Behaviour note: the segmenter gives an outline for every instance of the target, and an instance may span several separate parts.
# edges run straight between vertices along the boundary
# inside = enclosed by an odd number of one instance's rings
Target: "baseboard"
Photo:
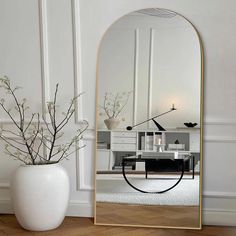
[[[67,212],[67,214],[65,215],[69,216],[86,217],[93,217],[93,208],[92,204],[85,202],[74,201],[70,201],[69,204]]]
[[[236,226],[236,211],[232,211],[226,210],[228,211],[213,209],[203,209],[203,225],[209,225],[226,226]]]
[[[0,214],[13,214],[13,211],[10,199],[5,199],[7,200],[3,199],[0,199]]]
[[[219,209],[203,209],[203,225],[210,225],[231,226],[236,226],[236,211],[225,210]],[[87,217],[93,217],[93,208],[92,204],[85,202],[74,201],[70,201],[66,216]],[[11,205],[11,201],[9,200],[0,200],[0,213],[3,214],[13,214],[13,211]]]
[[[90,203],[84,202],[74,201],[70,201],[69,204],[66,215],[68,216],[87,217],[93,217],[93,207]],[[11,203],[12,202],[8,199],[0,199],[0,214],[14,214]]]

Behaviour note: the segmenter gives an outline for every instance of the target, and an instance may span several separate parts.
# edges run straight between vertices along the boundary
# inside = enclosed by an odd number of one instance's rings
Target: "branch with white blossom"
[[[0,89],[4,90],[7,98],[11,99],[15,105],[13,110],[6,105],[6,98],[0,98],[0,106],[5,113],[6,113],[13,123],[18,131],[9,130],[0,126],[0,138],[8,144],[5,147],[6,153],[10,156],[23,162],[26,164],[48,164],[54,162],[58,162],[68,157],[73,152],[69,152],[70,148],[76,143],[82,140],[82,135],[88,127],[88,122],[84,121],[85,126],[77,131],[77,133],[70,141],[65,144],[60,144],[60,140],[64,134],[63,129],[69,122],[69,121],[75,112],[75,106],[79,97],[82,95],[80,94],[72,99],[65,113],[63,112],[64,118],[57,123],[57,97],[59,85],[57,83],[52,103],[48,102],[46,107],[50,118],[50,122],[48,122],[43,115],[40,122],[40,113],[32,113],[30,120],[26,123],[25,118],[30,107],[26,105],[27,101],[24,97],[22,100],[18,98],[16,92],[21,87],[12,87],[9,79],[6,76],[0,79]],[[19,121],[16,121],[14,111],[19,119]],[[48,150],[49,151],[45,154],[44,150]],[[77,146],[77,149],[82,147]]]

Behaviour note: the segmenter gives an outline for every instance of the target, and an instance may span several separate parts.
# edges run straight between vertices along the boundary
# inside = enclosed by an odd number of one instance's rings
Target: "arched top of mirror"
[[[126,126],[136,124],[170,109],[174,103],[177,111],[158,118],[158,122],[167,129],[174,129],[184,127],[184,123],[188,122],[197,123],[200,127],[201,83],[201,45],[198,34],[192,24],[182,16],[172,11],[164,9],[152,8],[133,12],[124,16],[117,21],[108,29],[103,38],[99,49],[98,66],[98,104],[104,104],[104,97],[106,93],[121,94],[132,92],[124,109],[120,112],[118,116],[122,121],[118,127],[124,130]],[[105,112],[100,110],[100,115],[98,121],[98,128],[102,129],[106,127],[103,121],[107,116]],[[155,128],[154,122],[148,122],[136,128],[142,129]]]

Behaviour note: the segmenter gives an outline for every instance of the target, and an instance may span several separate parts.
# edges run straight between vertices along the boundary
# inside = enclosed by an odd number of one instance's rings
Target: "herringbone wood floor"
[[[122,227],[100,226],[95,226],[93,223],[93,219],[89,218],[66,217],[62,225],[58,229],[45,232],[30,232],[25,230],[20,227],[13,215],[0,215],[0,236],[36,236],[40,235],[45,236],[78,236],[82,235],[87,236],[236,236],[236,227],[220,227],[204,226],[202,231],[194,230],[183,230],[143,228]]]
[[[112,223],[115,224],[143,225],[151,226],[156,225],[176,227],[185,227],[198,228],[200,227],[199,222],[199,207],[191,206],[178,206],[142,205],[120,204],[114,203],[96,202],[96,222],[106,224]]]

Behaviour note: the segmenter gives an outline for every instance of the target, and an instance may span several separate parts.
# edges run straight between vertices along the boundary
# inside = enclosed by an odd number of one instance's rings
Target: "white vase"
[[[33,231],[42,231],[54,229],[60,225],[64,219],[68,205],[69,197],[69,178],[64,168],[58,164],[49,164],[47,165],[23,165],[18,168],[14,174],[11,183],[11,194],[14,212],[18,221],[23,228]]]
[[[104,122],[108,129],[111,130],[115,129],[119,126],[120,122],[121,121],[117,118],[108,118],[110,119],[105,119]]]

